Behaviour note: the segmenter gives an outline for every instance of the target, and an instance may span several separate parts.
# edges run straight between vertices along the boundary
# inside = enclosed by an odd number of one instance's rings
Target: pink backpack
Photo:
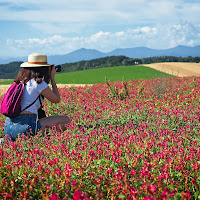
[[[10,87],[6,93],[1,103],[1,113],[6,116],[10,118],[14,118],[18,115],[20,114],[21,110],[21,99],[23,92],[24,84],[21,82],[17,84],[15,81]]]

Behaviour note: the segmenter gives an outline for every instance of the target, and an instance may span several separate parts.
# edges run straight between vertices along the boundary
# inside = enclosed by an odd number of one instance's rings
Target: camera
[[[55,66],[56,72],[61,72],[61,65],[57,65]]]

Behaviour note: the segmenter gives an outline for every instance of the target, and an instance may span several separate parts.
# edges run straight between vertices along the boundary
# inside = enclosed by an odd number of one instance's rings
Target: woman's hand
[[[56,70],[54,65],[52,66],[51,66],[50,70],[51,70],[50,74],[51,78],[50,76],[51,80],[52,90],[48,87],[41,92],[42,95],[53,103],[59,103],[60,101],[60,96],[56,83],[55,78]]]
[[[55,82],[55,78],[56,70],[54,65],[53,64],[51,71],[51,82]]]

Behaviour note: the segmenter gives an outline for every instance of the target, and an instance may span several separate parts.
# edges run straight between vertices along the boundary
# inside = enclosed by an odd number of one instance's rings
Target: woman
[[[25,84],[21,102],[21,108],[23,111],[15,118],[11,119],[7,117],[5,122],[4,131],[5,135],[10,136],[12,140],[14,140],[23,133],[26,135],[35,135],[37,131],[42,130],[43,134],[47,129],[57,126],[57,130],[62,130],[62,131],[66,130],[66,124],[70,123],[70,120],[68,116],[61,115],[45,117],[38,120],[38,108],[41,104],[38,97],[40,94],[53,103],[60,103],[60,95],[56,84],[55,77],[56,70],[54,65],[47,64],[47,56],[44,54],[35,53],[28,56],[28,62],[23,63],[19,66],[23,68],[19,73],[15,81],[17,83],[21,81]],[[51,80],[52,90],[48,85]],[[30,105],[31,107],[25,108]],[[40,100],[43,101],[43,99]]]

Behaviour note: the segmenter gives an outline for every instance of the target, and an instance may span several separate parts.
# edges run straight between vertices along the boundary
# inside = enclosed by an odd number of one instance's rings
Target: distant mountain
[[[184,57],[192,56],[193,57],[200,56],[200,45],[198,46],[193,47],[181,46],[176,46],[178,47],[162,50],[157,50],[144,47],[129,48],[123,49],[116,49],[108,53],[108,56],[117,55],[123,55],[132,58],[145,58],[152,57],[165,56]]]
[[[135,47],[137,48],[132,48],[120,49],[122,48],[116,49],[114,50],[108,53],[107,52],[108,56],[112,56],[116,55],[114,56],[122,55],[126,56],[130,58],[140,58],[153,57],[158,55],[161,54],[162,50],[156,50],[144,47]]]
[[[74,51],[65,55],[60,55],[48,56],[48,62],[51,63],[60,64],[69,63],[78,62],[82,60],[90,60],[98,58],[104,57],[108,56],[106,54],[96,50],[90,49],[81,48],[81,49]]]
[[[200,45],[198,46],[193,47],[181,46],[182,45],[178,46],[177,47],[165,50],[164,51],[164,52],[166,56],[185,57],[191,56],[194,57],[199,57],[200,55]]]
[[[25,57],[19,57],[15,58],[0,58],[0,64],[7,64],[13,62],[15,62],[24,61],[24,62],[28,59]]]
[[[192,47],[182,46],[178,46],[174,48],[160,50],[152,49],[144,47],[126,48],[123,49],[119,48],[114,50],[107,53],[105,53],[92,49],[87,49],[83,48],[64,55],[54,55],[48,56],[48,63],[61,64],[77,62],[78,62],[82,60],[89,60],[110,56],[120,56],[118,55],[126,56],[130,58],[145,58],[152,57],[165,56],[186,57],[190,56],[195,57],[199,57],[200,55],[200,45],[198,46]],[[22,57],[20,58],[0,59],[0,64],[4,64],[15,61],[23,61],[23,62],[27,61],[27,58]]]

